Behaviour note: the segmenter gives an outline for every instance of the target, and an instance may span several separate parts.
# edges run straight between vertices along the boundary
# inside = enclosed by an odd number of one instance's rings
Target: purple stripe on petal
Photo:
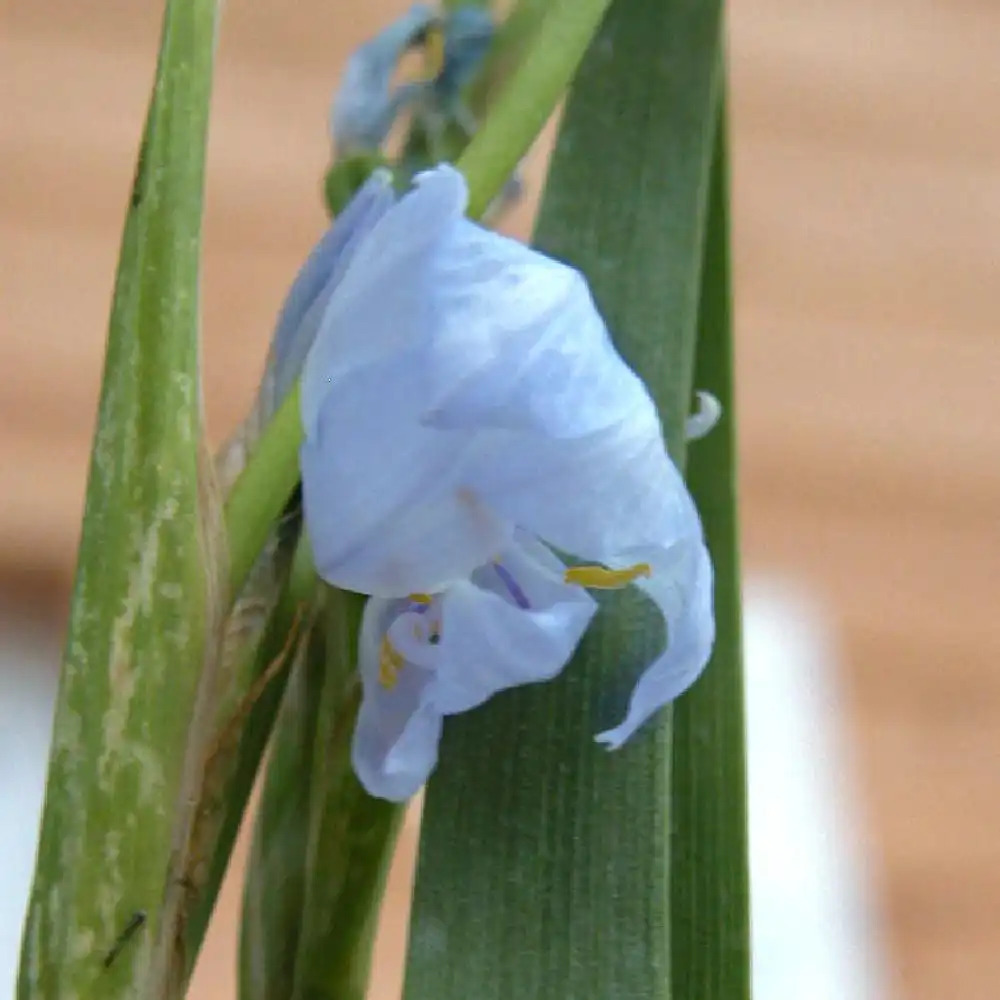
[[[494,561],[492,564],[498,576],[505,586],[518,607],[524,610],[530,609],[531,606],[526,595],[512,575],[499,561]]]

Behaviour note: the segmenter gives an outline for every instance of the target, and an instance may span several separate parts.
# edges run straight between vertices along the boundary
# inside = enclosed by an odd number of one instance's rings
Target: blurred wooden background
[[[737,0],[731,12],[743,516],[747,568],[796,576],[827,599],[840,632],[874,860],[899,998],[988,997],[1000,977],[1000,536],[1000,353],[997,336],[1000,241],[1000,9],[994,0],[840,0]],[[3,326],[0,341],[0,587],[63,621],[70,580],[117,245],[155,53],[159,0],[14,0],[6,5],[0,51],[3,68],[0,213]],[[323,224],[317,188],[327,155],[325,124],[329,95],[346,51],[404,4],[229,0],[223,19],[209,171],[204,290],[207,411],[213,439],[221,439],[247,401],[283,290]],[[227,997],[232,946],[219,936],[201,973],[205,996]]]

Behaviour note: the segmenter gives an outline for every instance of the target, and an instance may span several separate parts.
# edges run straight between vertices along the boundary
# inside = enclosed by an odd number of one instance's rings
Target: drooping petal
[[[475,462],[464,474],[470,487],[502,517],[508,518],[561,550],[589,560],[607,563],[620,553],[647,545],[670,546],[683,537],[700,534],[699,518],[679,472],[667,454],[655,408],[642,396],[633,411],[615,424],[582,437],[557,439],[535,433],[501,433],[481,443]]]
[[[400,802],[419,790],[435,766],[443,716],[468,711],[506,688],[550,679],[564,668],[596,610],[596,604],[584,589],[563,583],[564,564],[536,540],[521,535],[492,562],[478,569],[469,580],[454,584],[441,594],[404,600],[371,599],[366,606],[359,643],[363,698],[354,738],[352,759],[359,779],[371,794]]]
[[[413,638],[408,621],[392,637],[409,661],[432,668],[435,677],[426,695],[443,715],[467,711],[507,688],[548,680],[559,674],[572,655],[596,610],[596,603],[584,589],[562,582],[562,564],[549,552],[542,553],[522,540],[502,552],[497,560],[505,575],[498,575],[492,562],[478,570],[470,580],[453,584],[440,598],[434,613],[439,616],[439,637],[435,645]],[[503,578],[517,583],[513,594]]]
[[[419,666],[407,663],[400,668],[392,685],[388,687],[380,681],[379,651],[387,626],[400,612],[400,602],[372,598],[366,605],[359,640],[359,667],[363,690],[363,696],[352,744],[352,763],[359,780],[370,794],[393,801],[405,801],[420,789],[436,764],[442,724],[441,714],[424,698],[433,675]]]
[[[420,92],[414,85],[405,85],[393,92],[391,88],[392,78],[403,52],[417,41],[434,19],[434,12],[428,4],[415,4],[409,11],[355,51],[349,59],[334,99],[331,115],[331,130],[338,150],[341,154],[353,151],[378,149],[386,137],[401,107]]]
[[[524,361],[520,368],[487,362],[467,380],[452,380],[457,387],[433,415],[435,426],[481,426],[474,461],[463,470],[463,481],[495,512],[570,554],[618,569],[648,562],[652,576],[640,584],[660,606],[668,625],[668,645],[664,654],[648,669],[636,690],[626,722],[607,737],[616,746],[659,707],[686,689],[706,666],[714,638],[710,564],[698,514],[681,475],[669,457],[656,408],[644,386],[614,351],[588,295],[571,295],[548,331],[520,353]],[[561,316],[574,320],[561,336]],[[706,421],[717,417],[710,405],[703,408]]]
[[[668,456],[653,412],[646,423],[639,415],[585,438],[554,442],[537,437],[514,448],[504,447],[502,456],[483,449],[473,482],[477,490],[501,516],[510,517],[560,549],[619,571],[638,566],[643,571],[636,583],[661,607],[667,626],[667,648],[643,675],[633,695],[626,721],[605,735],[604,742],[616,747],[657,709],[680,694],[702,673],[710,655],[714,638],[711,567],[697,511],[680,474]]]
[[[680,695],[697,680],[707,663],[713,646],[715,634],[712,587],[713,577],[711,561],[703,543],[694,540],[679,544],[672,552],[654,554],[649,578],[638,581],[638,586],[651,597],[661,610],[667,624],[667,649],[642,674],[632,692],[626,717],[618,726],[599,734],[595,739],[613,749],[617,749],[654,713]]]

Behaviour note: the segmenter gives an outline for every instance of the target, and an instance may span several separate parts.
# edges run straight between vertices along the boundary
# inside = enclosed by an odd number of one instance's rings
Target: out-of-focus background
[[[753,833],[759,997],[986,998],[1000,979],[1000,409],[1000,355],[996,332],[1000,289],[1000,9],[993,0],[735,0],[731,17],[742,515],[748,588]],[[6,862],[0,877],[0,965],[14,954],[44,764],[44,742],[72,571],[117,247],[156,48],[159,0],[16,0],[5,9],[0,147],[0,272],[3,282],[0,369],[0,843]],[[209,165],[204,276],[205,380],[209,428],[217,442],[237,420],[250,395],[282,294],[324,222],[318,191],[328,154],[325,125],[330,92],[349,49],[407,5],[393,0],[349,4],[320,0],[228,0],[222,28]],[[198,977],[198,996],[227,998],[239,888],[231,881]],[[400,950],[413,823],[405,837],[383,955]],[[391,997],[398,975],[384,962],[377,993]],[[544,150],[530,172],[529,190],[536,195]],[[511,223],[526,234],[528,211]]]

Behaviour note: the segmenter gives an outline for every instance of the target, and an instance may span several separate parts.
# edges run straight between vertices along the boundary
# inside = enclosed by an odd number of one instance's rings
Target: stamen
[[[404,658],[392,644],[387,635],[382,639],[379,649],[379,671],[378,680],[382,687],[388,690],[393,690],[398,680],[398,675],[405,662]]]
[[[592,589],[621,589],[640,577],[647,578],[652,575],[652,568],[648,563],[642,562],[620,569],[615,570],[596,565],[585,565],[568,568],[564,574],[564,582]]]
[[[509,571],[498,560],[494,560],[492,564],[498,576],[507,589],[515,603],[520,608],[524,610],[530,609],[531,605],[527,597],[522,589]]]
[[[408,594],[408,600],[415,604],[424,606],[431,604],[433,599],[431,595],[420,592]]]

